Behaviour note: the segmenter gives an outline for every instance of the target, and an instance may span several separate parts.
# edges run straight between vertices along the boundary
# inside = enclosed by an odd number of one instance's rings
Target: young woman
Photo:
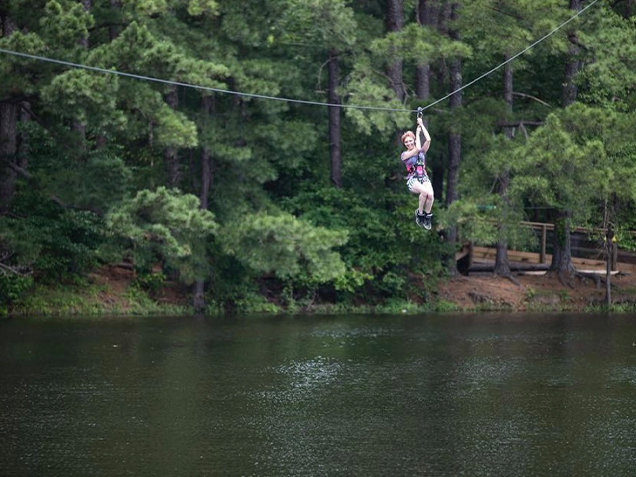
[[[401,154],[401,159],[408,171],[407,180],[407,186],[410,192],[419,195],[419,207],[415,211],[415,219],[417,224],[425,229],[430,230],[432,225],[431,223],[432,215],[431,211],[434,199],[433,189],[430,181],[427,175],[425,165],[426,159],[425,155],[430,146],[431,138],[427,130],[424,125],[422,118],[419,116],[417,120],[418,124],[415,135],[412,131],[408,131],[401,137],[403,144],[407,150]],[[420,133],[424,134],[425,142],[421,144]]]

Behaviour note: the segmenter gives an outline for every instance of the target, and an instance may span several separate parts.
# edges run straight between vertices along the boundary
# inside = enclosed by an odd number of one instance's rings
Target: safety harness
[[[420,183],[424,183],[427,176],[425,165],[425,158],[424,154],[420,153],[417,156],[417,161],[411,166],[407,169],[409,176],[415,176]]]
[[[420,183],[424,183],[427,176],[426,169],[425,159],[425,155],[420,151],[417,156],[416,162],[409,167],[407,169],[409,176],[415,176]],[[417,117],[421,119],[423,112],[423,108],[419,107],[417,109]]]

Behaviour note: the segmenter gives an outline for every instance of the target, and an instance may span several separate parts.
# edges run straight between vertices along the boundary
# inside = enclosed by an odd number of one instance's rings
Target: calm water
[[[79,319],[13,320],[0,322],[0,476],[252,476],[584,476],[636,476],[636,316],[500,315],[356,317],[247,317],[226,319]]]

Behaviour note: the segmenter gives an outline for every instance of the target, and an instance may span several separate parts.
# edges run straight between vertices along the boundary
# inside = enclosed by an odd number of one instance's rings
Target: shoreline
[[[416,290],[409,298],[390,300],[380,305],[296,302],[283,306],[270,302],[260,295],[236,304],[230,312],[210,304],[203,315],[225,315],[249,313],[270,314],[300,314],[309,316],[323,314],[403,314],[465,312],[510,312],[514,313],[563,312],[591,313],[598,312],[636,312],[636,275],[620,274],[612,277],[612,306],[605,305],[605,285],[588,278],[577,278],[571,283],[564,285],[556,277],[535,275],[519,275],[514,277],[518,284],[506,278],[491,276],[460,276],[440,281],[436,290],[428,295],[427,301]],[[167,281],[160,290],[150,293],[137,287],[129,276],[90,274],[85,283],[48,286],[38,286],[19,303],[1,314],[9,317],[87,315],[92,316],[169,316],[184,316],[196,314],[191,304],[190,289]]]

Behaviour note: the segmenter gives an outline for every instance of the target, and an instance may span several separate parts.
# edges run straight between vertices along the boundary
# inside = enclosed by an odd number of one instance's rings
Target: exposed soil
[[[93,285],[97,285],[100,289],[97,299],[105,308],[111,308],[126,311],[130,306],[130,301],[129,297],[131,288],[135,283],[136,275],[132,268],[115,265],[107,265],[89,274],[88,279]],[[154,292],[149,293],[150,297],[159,304],[187,306],[191,300],[188,288],[174,281],[167,280],[162,287]]]
[[[575,278],[563,285],[556,274],[532,275],[514,275],[519,285],[508,279],[485,274],[481,276],[458,276],[441,285],[438,297],[456,304],[460,309],[491,308],[505,308],[520,311],[536,309],[558,309],[581,310],[589,306],[603,304],[606,296],[605,276],[600,276],[598,280],[591,278]],[[612,303],[636,303],[636,275],[621,273],[610,278]]]
[[[459,276],[442,283],[434,299],[453,303],[461,310],[490,309],[508,309],[516,311],[539,310],[582,310],[590,306],[604,304],[606,295],[605,277],[601,275],[598,279],[577,277],[564,285],[555,274],[534,275],[530,274],[514,275],[517,285],[511,280],[484,273],[479,275]],[[106,266],[88,276],[91,282],[101,286],[102,290],[96,298],[107,308],[116,307],[121,310],[127,310],[129,289],[135,278],[134,272],[130,269],[114,266]],[[625,303],[636,305],[636,274],[622,273],[611,277],[612,302],[616,304]],[[168,281],[165,286],[154,294],[153,299],[159,303],[177,305],[186,305],[190,303],[190,289]]]

